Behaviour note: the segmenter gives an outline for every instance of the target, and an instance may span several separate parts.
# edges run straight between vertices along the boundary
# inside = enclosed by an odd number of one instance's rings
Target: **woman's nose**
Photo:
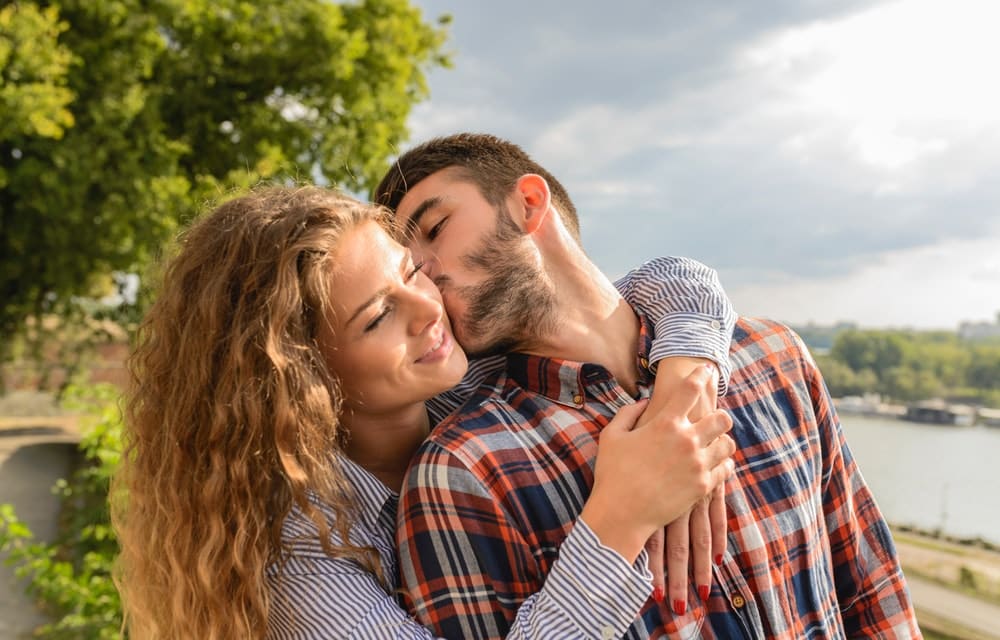
[[[440,322],[443,315],[443,306],[436,291],[432,283],[427,282],[432,291],[423,287],[413,292],[410,305],[412,314],[409,324],[409,329],[412,335],[418,335]],[[424,277],[418,274],[418,278]]]

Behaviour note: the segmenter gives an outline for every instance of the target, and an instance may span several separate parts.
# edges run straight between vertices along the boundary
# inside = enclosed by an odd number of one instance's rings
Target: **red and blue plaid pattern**
[[[719,402],[733,416],[737,471],[727,486],[729,549],[722,566],[716,568],[710,598],[703,604],[692,588],[685,616],[675,616],[665,603],[648,602],[625,637],[812,638],[858,637],[903,638],[920,636],[888,528],[853,460],[819,372],[799,337],[780,323],[742,318],[737,325],[730,354],[734,369],[728,392]],[[444,637],[503,638],[521,602],[540,588],[589,493],[599,433],[619,408],[632,400],[602,367],[512,353],[504,373],[486,382],[466,405],[433,432],[413,463],[400,503],[400,569],[408,603],[419,619]],[[642,364],[649,349],[649,332],[644,327],[638,355]],[[645,394],[652,379],[647,369],[641,368]]]

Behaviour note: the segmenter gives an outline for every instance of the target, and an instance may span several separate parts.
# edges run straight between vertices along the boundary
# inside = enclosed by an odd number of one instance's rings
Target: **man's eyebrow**
[[[412,237],[416,234],[421,218],[431,209],[440,205],[443,201],[440,196],[434,196],[423,201],[414,211],[408,219],[406,223],[406,233],[408,237]]]

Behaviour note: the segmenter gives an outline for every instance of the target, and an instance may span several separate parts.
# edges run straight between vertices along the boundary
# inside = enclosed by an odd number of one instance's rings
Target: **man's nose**
[[[415,262],[422,264],[421,271],[434,282],[440,274],[440,263],[435,254],[427,251],[420,251],[414,250],[413,253]]]

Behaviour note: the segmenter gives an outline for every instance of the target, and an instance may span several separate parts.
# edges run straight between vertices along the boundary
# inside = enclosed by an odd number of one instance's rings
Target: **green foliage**
[[[73,57],[70,51],[58,43],[58,37],[66,28],[66,24],[58,20],[58,10],[53,7],[42,9],[32,4],[15,4],[0,8],[0,111],[4,116],[0,123],[0,140],[6,140],[17,135],[32,135],[44,138],[60,138],[66,129],[74,124],[73,115],[67,108],[74,95],[67,87],[67,76]],[[5,174],[0,173],[0,189],[6,184]]]
[[[406,136],[405,121],[413,105],[426,96],[425,71],[448,62],[440,52],[444,27],[428,24],[407,0],[363,0],[340,5],[324,0],[62,0],[46,2],[0,2],[0,179],[0,336],[9,337],[23,330],[26,318],[65,314],[74,297],[106,294],[112,272],[140,272],[162,244],[206,201],[267,178],[317,179],[356,190],[373,184]]]
[[[1000,406],[1000,345],[981,341],[963,341],[956,333],[939,331],[853,330],[838,333],[829,354],[818,356],[817,359],[832,394],[836,396],[857,395],[867,392],[876,392],[899,401],[913,401],[941,397],[978,403],[988,406]]]
[[[68,406],[86,414],[80,446],[85,462],[68,481],[59,480],[54,489],[63,499],[63,535],[54,544],[36,542],[27,527],[19,521],[11,504],[0,505],[0,551],[8,553],[8,562],[15,565],[17,576],[30,578],[29,591],[43,601],[56,620],[37,631],[40,637],[53,639],[92,638],[103,640],[120,637],[121,617],[120,599],[111,579],[112,565],[118,550],[116,538],[110,525],[107,499],[109,482],[121,456],[121,418],[117,403],[117,388],[103,385],[86,388],[73,387],[67,395]]]

